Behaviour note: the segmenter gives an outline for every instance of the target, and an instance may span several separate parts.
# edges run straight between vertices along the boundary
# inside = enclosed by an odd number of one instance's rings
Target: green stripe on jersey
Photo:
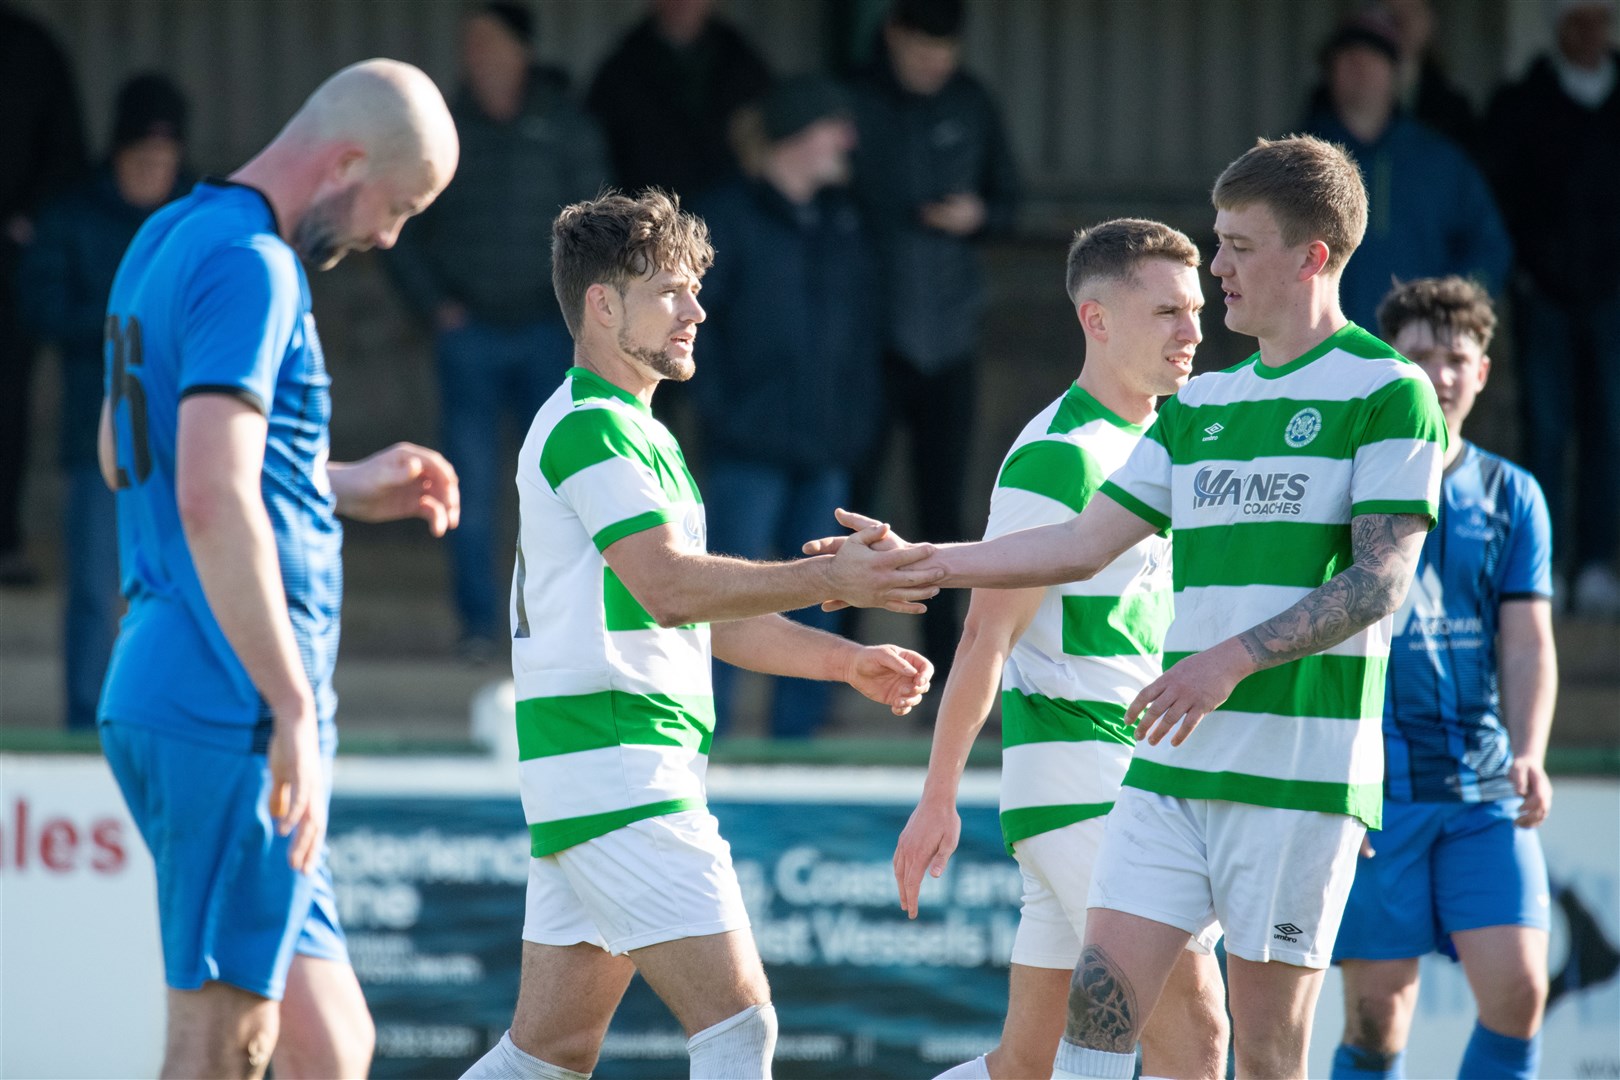
[[[596,464],[618,456],[651,468],[653,455],[645,434],[631,417],[607,407],[578,408],[559,419],[547,437],[541,453],[540,468],[545,481],[554,490],[570,477]]]
[[[647,511],[614,523],[602,529],[592,537],[592,543],[599,552],[603,552],[614,543],[627,536],[660,526],[675,521],[675,509],[666,507]]]
[[[1116,703],[1063,700],[1040,694],[1028,694],[1016,689],[1004,689],[1001,694],[1003,747],[1008,748],[1032,743],[1100,741],[1128,745],[1134,745],[1132,729],[1125,724],[1125,706]]]
[[[697,798],[677,798],[608,812],[530,824],[531,856],[537,858],[553,854],[641,820],[691,810],[702,810],[706,804]]]
[[[1284,779],[1233,772],[1213,772],[1175,767],[1134,757],[1122,784],[1176,798],[1219,800],[1296,810],[1344,814],[1358,818],[1371,829],[1381,828],[1382,783],[1356,784]]]
[[[603,594],[604,624],[607,631],[635,631],[663,629],[624,584],[611,567],[604,566]],[[694,629],[696,624],[685,624],[675,629],[688,630]]]
[[[1189,586],[1238,586],[1259,585],[1316,588],[1354,563],[1349,525],[1278,521],[1261,521],[1176,529],[1172,571],[1177,590]]]
[[[1242,680],[1221,707],[1223,711],[1267,713],[1276,715],[1354,721],[1382,718],[1387,658],[1315,654],[1255,673]],[[1192,652],[1166,652],[1162,658],[1166,672]]]
[[[1153,655],[1159,652],[1173,613],[1173,599],[1169,591],[1138,592],[1123,596],[1062,595],[1062,648],[1066,655],[1103,657]]]
[[[1057,501],[1078,514],[1105,477],[1095,460],[1078,445],[1063,440],[1042,440],[1023,444],[1012,453],[1003,468],[997,482],[998,487],[1025,490]]]
[[[1105,481],[1099,489],[1100,493],[1109,497],[1134,514],[1155,527],[1162,535],[1170,529],[1171,519],[1155,510],[1139,499],[1111,481]]]
[[[713,697],[681,699],[661,694],[637,694],[625,691],[609,690],[586,694],[533,698],[518,701],[516,708],[520,761],[627,745],[683,747],[707,755],[714,727]]]
[[[1082,821],[1104,816],[1113,808],[1113,801],[1099,803],[1044,806],[1018,808],[1000,811],[1000,821],[1005,845],[1009,856],[1014,854],[1014,846],[1018,841]]]

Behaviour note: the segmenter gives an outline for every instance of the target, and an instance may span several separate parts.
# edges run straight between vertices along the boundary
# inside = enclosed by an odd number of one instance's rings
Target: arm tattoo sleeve
[[[1283,612],[1239,635],[1238,639],[1259,670],[1320,652],[1345,640],[1397,609],[1409,586],[1426,529],[1427,518],[1413,514],[1370,514],[1354,517],[1351,526],[1354,563]]]
[[[1136,997],[1133,986],[1104,950],[1094,945],[1085,948],[1073,974],[1068,1023],[1066,1033],[1071,1040],[1085,1047],[1115,1053],[1133,1053],[1139,1034]]]

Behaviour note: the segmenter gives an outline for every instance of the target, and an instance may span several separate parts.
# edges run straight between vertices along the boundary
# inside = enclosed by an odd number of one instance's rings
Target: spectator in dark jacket
[[[1620,58],[1611,45],[1613,5],[1596,0],[1557,3],[1557,46],[1535,62],[1523,79],[1499,92],[1488,114],[1489,167],[1519,255],[1516,319],[1521,396],[1526,424],[1525,461],[1545,491],[1554,523],[1555,553],[1562,575],[1573,574],[1573,607],[1589,616],[1620,617],[1620,580],[1613,567],[1620,526],[1620,334],[1620,180]],[[1565,454],[1572,437],[1576,446],[1573,492],[1565,477]],[[1573,509],[1573,530],[1562,535],[1558,528]]]
[[[1484,177],[1456,144],[1408,116],[1397,103],[1399,46],[1388,15],[1374,8],[1345,20],[1326,43],[1321,56],[1328,93],[1327,106],[1308,119],[1308,132],[1345,146],[1359,163],[1369,194],[1368,228],[1361,244],[1343,271],[1340,296],[1346,316],[1366,328],[1377,327],[1376,310],[1394,281],[1455,274],[1474,279],[1498,296],[1505,284],[1513,249]]]
[[[41,209],[31,244],[23,252],[17,295],[27,326],[41,340],[55,344],[61,360],[59,459],[66,483],[62,533],[66,576],[63,646],[67,727],[76,730],[94,730],[99,693],[122,609],[114,497],[101,478],[96,455],[97,430],[104,391],[103,328],[110,286],[125,250],[142,222],[158,207],[181,194],[186,104],[179,90],[165,77],[148,73],[128,81],[118,95],[109,159],[85,180]]]
[[[911,491],[915,491],[920,534],[945,540],[966,539],[962,502],[975,418],[976,386],[975,357],[986,299],[978,246],[984,234],[1011,226],[1017,189],[1016,171],[997,106],[981,83],[960,68],[963,11],[960,0],[898,0],[883,31],[884,54],[854,88],[858,135],[854,187],[878,246],[885,297],[883,370],[890,418],[910,431]],[[923,620],[926,653],[937,662],[954,654],[958,629],[954,590],[933,599]],[[879,469],[865,469],[856,505],[869,512],[878,505],[869,482]]]
[[[42,25],[5,4],[0,4],[0,146],[6,149],[0,156],[0,383],[5,389],[0,395],[0,586],[32,583],[37,576],[25,553],[21,515],[22,487],[26,469],[35,345],[21,328],[13,293],[20,250],[32,235],[34,218],[41,205],[77,181],[85,166],[84,137],[76,87],[67,58]]]
[[[844,189],[855,135],[846,94],[831,80],[807,75],[779,84],[761,110],[765,148],[758,180],[739,180],[712,192],[695,207],[707,223],[717,258],[704,280],[701,301],[708,314],[698,341],[704,377],[695,386],[705,454],[704,490],[710,550],[752,558],[795,557],[803,541],[826,532],[834,509],[849,502],[853,470],[866,461],[880,417],[879,348],[874,269],[856,207]],[[778,737],[808,738],[826,721],[830,684],[786,679],[777,688],[770,727]],[[735,669],[716,664],[716,701],[722,723],[732,705]],[[805,623],[831,630],[838,617],[813,608],[793,615]]]
[[[497,570],[495,524],[502,492],[509,492],[499,454],[503,415],[520,435],[569,366],[573,347],[559,310],[550,278],[550,224],[563,205],[594,196],[609,181],[604,142],[595,123],[567,97],[562,75],[532,64],[533,24],[529,9],[516,3],[491,3],[473,11],[463,26],[462,55],[465,84],[452,109],[462,145],[459,175],[396,248],[388,261],[407,302],[436,332],[443,448],[459,475],[462,503],[461,525],[450,534],[448,547],[463,656],[480,663],[494,657],[496,638],[504,638],[506,572]],[[498,544],[502,557],[512,548],[509,539]]]
[[[632,192],[653,186],[674,192],[689,200],[738,171],[728,134],[736,110],[760,98],[771,84],[769,68],[745,38],[729,22],[712,14],[713,0],[652,0],[650,14],[635,26],[601,65],[587,94],[587,106],[605,129],[619,185]]]
[[[1431,0],[1385,0],[1375,7],[1383,11],[1399,47],[1397,70],[1397,97],[1402,108],[1409,116],[1449,139],[1472,157],[1478,157],[1480,150],[1480,124],[1472,105],[1450,80],[1437,54],[1434,44],[1436,17]],[[1311,115],[1332,107],[1326,82],[1316,85],[1306,112]]]

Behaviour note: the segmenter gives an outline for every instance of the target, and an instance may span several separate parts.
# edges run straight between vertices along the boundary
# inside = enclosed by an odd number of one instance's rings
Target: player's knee
[[[1349,1004],[1349,1022],[1346,1027],[1344,1042],[1348,1045],[1362,1051],[1383,1055],[1393,1055],[1402,1049],[1401,1031],[1405,1026],[1400,1022],[1402,1011],[1400,995],[1391,993],[1365,992]]]
[[[1529,1038],[1539,1029],[1545,1008],[1548,991],[1546,975],[1527,970],[1513,978],[1495,981],[1477,1003],[1480,1020],[1489,1030],[1516,1038]]]
[[[279,1009],[267,1007],[252,1008],[243,1014],[233,1033],[232,1044],[228,1049],[228,1059],[242,1067],[240,1075],[248,1077],[262,1077],[269,1064],[280,1034]]]

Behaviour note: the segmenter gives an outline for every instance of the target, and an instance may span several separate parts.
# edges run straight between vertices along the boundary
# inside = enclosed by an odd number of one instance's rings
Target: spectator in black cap
[[[782,82],[765,100],[758,116],[757,178],[735,181],[711,192],[694,207],[705,218],[717,255],[699,298],[708,314],[698,338],[697,362],[705,375],[693,383],[695,403],[702,419],[703,481],[710,550],[752,558],[795,558],[803,541],[823,533],[835,507],[848,503],[854,470],[867,459],[880,418],[879,343],[873,267],[857,210],[845,188],[855,136],[846,91],[826,78],[807,75]],[[776,686],[768,728],[775,737],[806,738],[827,721],[831,683],[782,679]],[[735,710],[735,669],[715,664],[716,715],[724,725]],[[811,607],[792,616],[821,629],[834,629],[839,616]]]
[[[1458,145],[1411,117],[1400,105],[1398,75],[1400,48],[1395,23],[1381,6],[1351,15],[1336,28],[1319,54],[1328,98],[1306,121],[1308,132],[1346,147],[1358,162],[1369,191],[1369,213],[1365,237],[1341,275],[1341,297],[1345,315],[1369,331],[1377,326],[1376,309],[1394,281],[1454,275],[1475,279],[1494,295],[1501,295],[1511,260],[1511,243],[1485,178]]]
[[[996,103],[982,84],[960,67],[964,12],[961,0],[896,0],[883,31],[881,55],[854,87],[859,144],[854,163],[854,187],[877,245],[885,294],[883,368],[891,429],[903,425],[910,433],[910,481],[903,489],[914,493],[917,533],[942,540],[969,539],[962,503],[975,423],[977,388],[976,358],[986,294],[978,247],[986,235],[1011,228],[1018,188],[1017,172]],[[942,668],[955,651],[959,627],[956,591],[947,590],[931,601],[923,618],[924,652]],[[880,460],[863,473],[856,499],[861,510],[891,518],[902,512],[878,498],[873,479],[882,472]]]
[[[606,130],[618,183],[628,191],[657,186],[689,200],[735,175],[737,169],[728,128],[739,108],[758,101],[771,84],[770,70],[754,48],[730,22],[713,13],[713,0],[651,0],[647,17],[633,27],[597,70],[587,96],[587,105]]]
[[[550,225],[562,206],[594,196],[610,180],[604,142],[597,126],[570,98],[562,72],[533,63],[534,24],[528,5],[499,1],[474,9],[464,22],[460,45],[464,85],[451,107],[462,144],[459,175],[390,253],[387,262],[409,305],[435,332],[440,389],[442,448],[459,473],[463,503],[460,525],[448,539],[454,606],[461,626],[458,650],[468,661],[485,662],[496,656],[496,641],[504,638],[512,543],[496,540],[495,527],[502,500],[515,498],[501,451],[503,417],[518,440],[569,365],[573,347],[555,298],[550,272]]]
[[[24,250],[18,286],[19,306],[33,333],[56,346],[62,364],[59,424],[59,460],[64,480],[62,547],[65,570],[63,644],[67,728],[93,731],[99,694],[121,610],[114,497],[101,479],[96,457],[96,438],[103,391],[102,329],[112,280],[125,250],[141,223],[157,208],[181,194],[187,107],[181,91],[163,75],[143,74],[128,81],[118,93],[110,152],[105,162],[77,186],[46,205],[39,215],[32,243]]]

